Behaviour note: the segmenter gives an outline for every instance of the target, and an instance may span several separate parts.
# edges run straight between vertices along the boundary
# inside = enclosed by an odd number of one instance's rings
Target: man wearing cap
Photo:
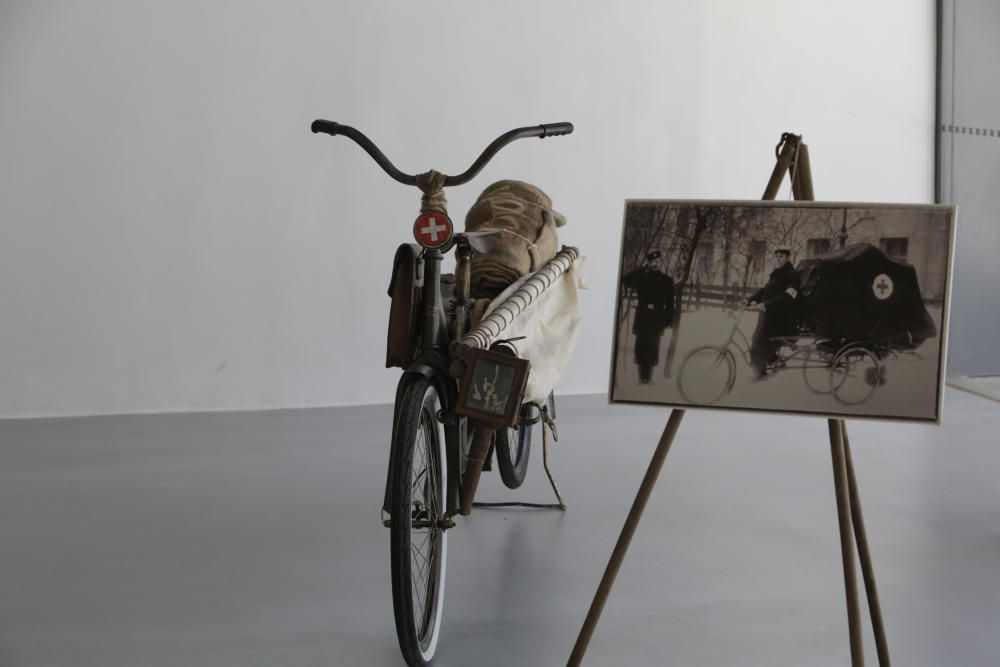
[[[796,301],[800,287],[800,276],[790,262],[791,251],[783,246],[775,250],[776,267],[770,274],[767,284],[750,296],[746,303],[748,309],[761,312],[753,335],[750,353],[754,374],[751,381],[756,381],[765,377],[768,364],[777,360],[780,345],[771,339],[777,337],[792,336],[797,332]]]
[[[634,359],[638,367],[640,384],[652,384],[652,369],[658,364],[660,343],[664,330],[672,324],[674,309],[674,281],[661,270],[662,256],[661,251],[655,250],[646,255],[644,265],[623,276],[623,285],[635,291],[637,298],[637,307],[632,332],[635,336],[635,346]]]

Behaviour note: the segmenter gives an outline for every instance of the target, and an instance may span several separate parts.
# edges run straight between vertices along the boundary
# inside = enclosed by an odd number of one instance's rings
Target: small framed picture
[[[943,388],[955,211],[952,206],[799,202],[635,201],[626,202],[619,270],[610,389],[611,402],[768,411],[842,417],[856,417],[939,422]]]
[[[521,402],[523,398],[529,370],[529,362],[506,352],[469,348],[466,359],[466,371],[461,380],[456,412],[480,422],[497,427],[512,427],[516,425]]]

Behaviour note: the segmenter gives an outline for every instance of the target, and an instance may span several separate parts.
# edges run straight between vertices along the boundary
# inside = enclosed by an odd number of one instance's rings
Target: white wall
[[[460,171],[497,134],[514,126],[568,120],[578,127],[571,137],[517,142],[500,155],[474,183],[449,194],[452,216],[459,222],[481,188],[498,178],[515,177],[539,184],[570,219],[561,239],[588,254],[585,329],[560,390],[564,393],[605,391],[620,227],[625,197],[759,198],[772,166],[774,145],[783,130],[802,132],[811,148],[817,197],[835,200],[929,202],[933,198],[934,4],[904,0],[825,2],[796,0],[685,2],[222,2],[106,0],[83,2],[11,0],[0,6],[0,416],[17,416],[356,404],[391,401],[397,372],[383,369],[389,267],[396,243],[408,241],[419,201],[417,192],[392,182],[354,144],[308,133],[309,121],[322,116],[366,131],[404,171]]]

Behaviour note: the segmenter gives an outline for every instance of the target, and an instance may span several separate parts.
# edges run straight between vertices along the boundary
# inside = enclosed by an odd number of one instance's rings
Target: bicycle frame
[[[781,346],[778,353],[778,361],[783,367],[791,361],[801,358],[803,363],[799,368],[829,368],[827,363],[810,364],[808,358],[818,347],[815,340],[808,344],[799,344],[796,336],[782,336],[771,339],[779,342]],[[726,342],[723,346],[724,349],[734,348],[748,366],[752,364],[750,350],[752,346],[751,342],[739,328],[743,315],[748,310],[741,310],[737,317],[732,330]]]
[[[447,512],[458,509],[461,478],[462,457],[468,451],[469,441],[467,419],[454,413],[458,390],[457,381],[450,376],[448,368],[450,361],[449,349],[452,341],[457,339],[459,331],[449,332],[441,289],[441,265],[445,253],[435,249],[425,249],[418,260],[424,276],[421,298],[421,315],[416,322],[419,330],[412,333],[420,337],[421,343],[419,355],[403,372],[397,391],[397,397],[401,394],[407,384],[417,376],[426,376],[435,384],[441,401],[448,469]],[[391,492],[391,480],[387,477],[385,495],[385,507]],[[456,316],[456,327],[461,318]],[[394,415],[394,432],[396,420]]]
[[[444,414],[452,414],[457,390],[454,381],[448,374],[448,359],[442,349],[446,349],[449,342],[441,291],[441,263],[445,254],[438,250],[424,250],[418,258],[418,270],[423,276],[418,316],[410,335],[420,338],[420,347],[416,356],[403,371],[397,386],[394,406],[398,407],[400,399],[409,383],[419,376],[427,377],[435,384]],[[446,420],[445,425],[445,441],[449,473],[448,504],[457,503],[457,492],[453,488],[458,475],[452,473],[457,470],[458,455],[464,444],[464,428],[454,428]],[[383,511],[388,512],[391,499],[391,475],[387,473],[383,502]],[[394,409],[392,434],[396,432],[399,417]],[[394,450],[396,440],[394,436],[391,440],[390,458],[396,454]]]

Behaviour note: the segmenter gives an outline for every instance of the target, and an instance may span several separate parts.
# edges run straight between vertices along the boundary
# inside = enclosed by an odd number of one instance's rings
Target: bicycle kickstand
[[[553,491],[558,500],[558,508],[562,511],[566,511],[566,506],[555,482],[549,467],[548,460],[548,443],[547,432],[551,432],[554,441],[558,441],[558,431],[554,420],[549,414],[547,406],[542,409],[542,429],[543,451],[543,465]]]

